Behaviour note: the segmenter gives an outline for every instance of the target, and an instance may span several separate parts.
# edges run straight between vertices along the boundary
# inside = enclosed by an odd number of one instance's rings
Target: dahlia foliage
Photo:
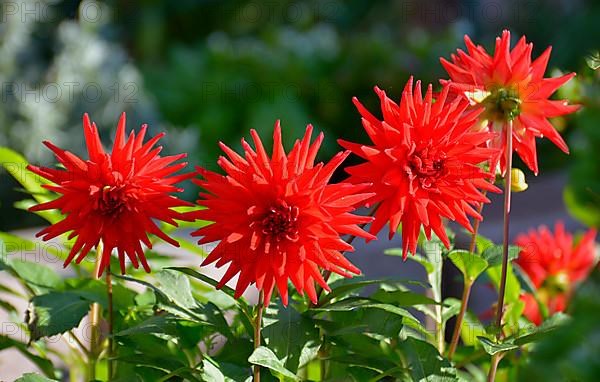
[[[565,311],[569,298],[574,290],[575,286],[586,278],[596,263],[595,246],[596,231],[590,228],[576,244],[571,233],[566,232],[562,222],[557,222],[553,233],[545,226],[541,226],[536,230],[531,230],[526,234],[522,234],[517,237],[516,243],[521,249],[519,256],[515,261],[530,279],[536,289],[536,294],[524,293],[520,297],[525,303],[525,309],[524,314],[529,320],[538,325],[542,322],[542,315],[537,301],[547,308],[549,314]]]
[[[468,102],[461,98],[448,99],[449,86],[445,86],[435,100],[430,84],[423,98],[419,80],[414,87],[412,77],[405,86],[399,105],[390,99],[382,89],[374,88],[380,99],[383,120],[376,119],[355,97],[354,102],[362,117],[362,123],[373,144],[365,145],[339,140],[340,144],[366,161],[345,169],[350,175],[349,181],[357,184],[371,183],[369,190],[373,195],[366,202],[377,205],[374,222],[370,227],[370,232],[375,235],[389,222],[389,237],[391,238],[401,225],[404,258],[410,252],[415,254],[421,226],[430,240],[432,230],[448,248],[450,244],[444,228],[443,219],[449,219],[457,222],[469,230],[473,230],[469,218],[482,219],[476,208],[480,203],[489,202],[483,191],[499,191],[492,183],[494,175],[485,171],[480,165],[496,153],[497,149],[483,147],[494,135],[488,131],[479,132],[474,129],[481,110],[468,110]]]
[[[350,212],[373,195],[365,191],[370,184],[329,183],[334,172],[350,153],[341,151],[327,164],[314,162],[323,138],[323,133],[311,144],[312,126],[308,126],[302,140],[296,142],[289,154],[285,153],[281,139],[281,129],[279,121],[275,125],[273,137],[273,154],[269,157],[256,131],[251,131],[255,149],[242,139],[243,157],[221,143],[221,147],[228,157],[219,157],[218,164],[226,172],[225,176],[201,168],[197,169],[203,178],[196,183],[207,191],[200,194],[199,205],[207,208],[196,213],[197,218],[214,222],[194,232],[193,236],[201,236],[200,244],[219,242],[202,264],[206,265],[215,262],[218,267],[228,264],[228,269],[218,285],[221,287],[239,273],[235,291],[236,298],[240,296],[250,284],[255,283],[257,288],[264,292],[264,300],[268,303],[275,285],[285,305],[288,301],[288,279],[302,295],[305,291],[313,303],[317,302],[316,283],[328,291],[328,286],[321,273],[321,268],[347,277],[361,272],[343,256],[342,252],[354,250],[352,246],[339,237],[345,234],[374,239],[357,225],[370,222],[372,218],[354,215]]]
[[[52,182],[44,187],[61,195],[54,200],[31,207],[31,212],[57,209],[64,214],[64,219],[40,231],[37,236],[49,240],[69,231],[69,239],[76,239],[64,263],[65,268],[76,256],[76,262],[80,263],[90,251],[102,243],[102,253],[97,276],[99,277],[109,265],[112,251],[116,249],[120,262],[121,272],[125,273],[125,258],[129,259],[134,268],[138,268],[140,263],[146,272],[151,272],[142,245],[153,248],[148,234],[153,234],[175,246],[179,246],[178,242],[161,231],[154,220],[159,220],[177,226],[176,220],[187,220],[185,216],[172,208],[191,205],[170,194],[183,191],[176,184],[194,175],[188,174],[172,175],[187,166],[185,162],[174,164],[187,154],[160,157],[161,147],[153,147],[165,134],[160,134],[143,143],[148,125],[143,125],[137,136],[133,131],[126,137],[125,129],[126,117],[124,112],[120,118],[112,151],[108,153],[104,151],[95,123],[91,123],[87,113],[83,118],[83,126],[89,159],[83,160],[71,152],[60,149],[48,141],[43,142],[55,155],[64,169],[28,166],[29,170]]]
[[[490,55],[482,46],[475,45],[468,36],[464,37],[467,53],[460,49],[451,56],[451,62],[441,57],[441,62],[450,77],[450,81],[441,81],[449,84],[458,92],[466,95],[474,104],[484,109],[481,118],[488,130],[500,133],[489,143],[494,147],[501,148],[491,162],[493,169],[499,162],[502,174],[506,171],[505,155],[507,140],[504,131],[508,122],[512,120],[513,126],[512,137],[514,149],[529,168],[537,175],[538,168],[535,137],[547,137],[565,153],[569,152],[566,143],[548,119],[571,113],[579,109],[579,105],[569,105],[567,100],[550,100],[549,97],[560,87],[576,75],[571,73],[555,78],[544,78],[551,51],[550,46],[538,57],[532,61],[533,44],[526,42],[525,36],[521,37],[514,48],[510,49],[510,32],[505,30],[496,40],[494,55]]]

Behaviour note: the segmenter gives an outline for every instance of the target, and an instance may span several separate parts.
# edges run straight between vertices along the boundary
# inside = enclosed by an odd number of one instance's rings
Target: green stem
[[[451,360],[456,350],[462,328],[462,324],[467,308],[473,281],[464,280],[463,292],[461,300],[461,308],[456,321],[448,354],[448,359]],[[477,237],[480,224],[480,220],[475,219],[473,231],[469,248],[469,254],[474,255]],[[480,216],[483,208],[483,203],[480,203],[477,211]]]
[[[512,130],[513,126],[512,121],[508,121],[506,128],[506,170],[504,176],[505,180],[504,195],[504,210],[503,247],[502,268],[498,294],[498,298],[495,324],[498,331],[497,337],[499,340],[502,336],[502,323],[508,266],[509,229],[511,194],[512,151]],[[488,381],[494,382],[497,367],[500,360],[501,356],[493,356],[488,377]]]
[[[462,324],[467,308],[473,281],[469,279],[465,279],[461,301],[461,306],[460,311],[457,317],[456,322],[451,341],[448,352],[447,359],[451,360],[456,350],[458,342],[460,335]]]
[[[113,291],[112,284],[110,266],[110,262],[107,270],[106,274],[107,302],[108,300],[108,329],[109,333],[108,340],[107,366],[108,372],[108,380],[112,380],[113,374],[114,338],[114,326],[113,303]]]
[[[93,303],[89,315],[89,320],[91,329],[90,338],[90,348],[88,362],[88,380],[92,381],[96,379],[96,367],[100,352],[100,328],[99,328],[101,312],[101,306],[97,303]],[[101,263],[102,245],[100,242],[96,248],[96,262],[93,277],[97,279]]]
[[[490,368],[488,376],[488,382],[493,382],[495,381],[496,373],[498,365],[502,358],[502,353],[497,353],[492,356]]]
[[[264,307],[264,292],[261,290],[259,294],[258,302],[256,308],[256,313],[254,329],[254,348],[255,350],[261,346],[261,336],[262,318]],[[253,370],[254,382],[260,382],[260,365],[254,365]]]

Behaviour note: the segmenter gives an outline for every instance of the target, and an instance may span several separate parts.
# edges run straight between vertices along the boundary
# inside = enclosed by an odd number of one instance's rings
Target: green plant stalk
[[[502,323],[507,274],[508,264],[509,230],[510,207],[511,201],[511,181],[512,159],[512,132],[513,124],[510,120],[506,126],[506,171],[504,176],[505,180],[504,195],[504,212],[503,243],[503,251],[501,277],[499,286],[497,307],[495,323],[498,331],[497,337],[499,340],[502,336]],[[497,367],[501,357],[493,356],[488,377],[488,381],[494,381]]]
[[[113,336],[114,334],[114,327],[113,304],[113,292],[111,276],[110,262],[106,274],[106,281],[108,308],[108,329],[109,333],[108,340],[107,366],[108,374],[108,379],[111,380],[113,376],[113,372],[114,340]]]
[[[457,317],[455,326],[452,337],[447,356],[448,360],[451,360],[456,350],[461,331],[462,324],[467,308],[472,286],[473,284],[473,280],[465,279],[463,288],[463,292],[461,300],[461,307],[459,313]]]
[[[495,381],[496,373],[498,365],[502,358],[503,353],[497,353],[492,356],[489,373],[488,376],[488,382],[493,382]]]
[[[90,348],[88,360],[88,380],[96,380],[96,366],[100,352],[100,328],[99,328],[101,312],[101,306],[97,303],[93,303],[90,310],[89,319],[91,329],[90,340]],[[96,248],[96,260],[93,277],[97,279],[101,261],[102,245],[100,242]]]
[[[457,317],[447,357],[450,361],[451,360],[456,350],[462,328],[462,324],[468,305],[471,290],[474,280],[471,281],[466,279],[464,281],[463,292],[461,300],[461,308],[458,316]],[[475,220],[469,250],[470,254],[474,255],[476,240],[480,224],[480,220]],[[478,209],[478,213],[480,216],[483,208],[483,203],[480,203]]]
[[[262,318],[264,307],[264,293],[262,290],[259,292],[259,296],[256,308],[256,313],[254,329],[254,348],[255,350],[261,346],[261,336]],[[253,370],[254,379],[252,380],[255,382],[260,382],[260,365],[254,365]]]

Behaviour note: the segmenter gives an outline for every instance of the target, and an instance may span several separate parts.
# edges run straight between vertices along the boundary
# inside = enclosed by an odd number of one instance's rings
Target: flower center
[[[95,203],[95,209],[102,215],[110,217],[111,216],[117,216],[127,209],[126,197],[125,193],[124,186],[108,186],[108,185],[101,188],[93,187],[90,191],[91,196],[96,196]]]
[[[446,173],[444,159],[437,156],[433,156],[428,153],[428,148],[420,152],[416,152],[409,156],[407,173],[417,178],[420,182],[423,188],[427,188],[431,187],[435,180]]]
[[[277,201],[275,205],[268,209],[261,222],[263,234],[268,236],[277,242],[286,239],[294,242],[298,240],[298,221],[299,211],[298,207],[288,205],[285,201]]]
[[[510,88],[503,88],[499,87],[492,90],[490,93],[482,102],[485,108],[485,114],[486,119],[498,121],[508,121],[513,119],[520,114],[520,107],[522,102],[517,91]]]

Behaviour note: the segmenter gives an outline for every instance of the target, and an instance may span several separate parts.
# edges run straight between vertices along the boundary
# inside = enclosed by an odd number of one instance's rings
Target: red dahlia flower
[[[54,154],[65,169],[29,166],[29,170],[54,183],[43,186],[62,195],[57,199],[31,207],[31,211],[58,209],[65,215],[64,219],[40,231],[37,236],[48,240],[70,231],[69,239],[77,238],[64,264],[65,268],[77,255],[76,263],[80,263],[90,251],[102,241],[103,249],[97,276],[100,277],[109,264],[112,249],[117,249],[122,273],[125,273],[125,255],[136,269],[139,265],[138,260],[146,271],[150,272],[141,244],[152,247],[148,234],[154,234],[176,247],[179,243],[162,232],[152,219],[160,220],[176,226],[175,219],[188,220],[184,216],[170,208],[191,205],[175,197],[170,193],[183,191],[174,185],[194,174],[171,175],[185,167],[186,163],[171,164],[187,155],[183,154],[163,157],[159,156],[162,147],[153,147],[165,133],[159,134],[144,144],[143,140],[148,126],[143,125],[138,135],[133,132],[126,139],[125,132],[126,117],[124,112],[119,121],[114,146],[110,154],[103,150],[96,125],[84,113],[83,124],[89,159],[84,161],[72,153],[58,148],[48,141],[43,142]]]
[[[596,231],[592,229],[587,232],[578,243],[574,246],[572,234],[565,232],[563,222],[556,222],[554,234],[547,227],[543,226],[526,234],[519,235],[516,240],[516,244],[522,249],[516,262],[529,277],[537,290],[537,297],[541,303],[547,306],[550,314],[566,310],[568,299],[576,284],[584,280],[588,275],[596,262],[595,251],[595,241]],[[535,296],[525,292],[520,298],[525,302],[525,309],[524,314],[529,320],[538,325],[543,321]]]
[[[469,216],[482,220],[482,216],[472,207],[489,201],[480,190],[500,191],[488,181],[495,177],[477,165],[490,159],[496,150],[481,146],[494,135],[488,132],[474,132],[473,127],[479,114],[478,110],[466,111],[469,102],[457,96],[451,103],[447,101],[449,88],[445,86],[438,98],[434,101],[430,84],[424,99],[422,96],[420,82],[417,82],[414,95],[412,77],[406,85],[399,105],[388,98],[383,90],[374,88],[380,98],[383,117],[382,121],[373,116],[357,99],[353,100],[362,117],[362,123],[374,145],[365,145],[339,140],[340,144],[367,161],[346,169],[350,176],[349,181],[355,183],[373,183],[369,190],[375,194],[367,202],[374,204],[379,203],[370,232],[376,235],[389,220],[390,239],[402,222],[403,255],[406,259],[407,252],[415,253],[421,225],[430,239],[432,229],[447,247],[449,243],[441,218],[453,219],[471,231]]]
[[[526,43],[525,36],[520,39],[514,48],[510,50],[510,32],[505,30],[496,40],[494,56],[490,56],[483,47],[475,45],[468,36],[464,36],[467,52],[458,49],[457,54],[451,56],[452,63],[441,57],[441,62],[449,75],[454,87],[465,94],[473,101],[484,107],[485,111],[482,117],[490,131],[503,132],[508,121],[514,122],[512,136],[514,149],[533,172],[538,173],[535,138],[546,136],[565,153],[569,152],[567,145],[548,119],[574,112],[578,109],[579,105],[568,105],[567,100],[552,100],[548,99],[557,89],[573,77],[576,73],[571,73],[555,78],[543,78],[551,51],[550,46],[536,59],[532,62],[533,43]],[[506,158],[504,154],[506,147],[506,134],[502,133],[492,142],[492,146],[502,148],[492,162],[494,170],[499,161],[503,175],[506,169]]]
[[[352,251],[353,247],[340,238],[341,233],[368,238],[374,238],[356,225],[369,222],[373,218],[353,215],[352,211],[371,195],[362,192],[369,185],[335,184],[328,183],[334,171],[350,153],[338,153],[328,164],[313,164],[323,138],[323,133],[311,144],[312,125],[308,125],[304,138],[296,142],[291,152],[286,155],[281,140],[281,130],[278,120],[274,130],[273,155],[268,156],[256,131],[250,130],[255,146],[254,150],[243,138],[244,157],[239,155],[224,144],[219,145],[229,158],[219,157],[218,164],[226,172],[225,176],[200,168],[203,179],[196,182],[207,191],[200,194],[203,199],[197,202],[207,208],[196,213],[197,218],[215,222],[196,231],[193,235],[202,237],[198,244],[220,241],[201,265],[216,262],[217,268],[229,263],[228,269],[217,287],[221,287],[239,272],[235,293],[238,298],[252,282],[264,292],[264,300],[267,305],[276,285],[284,305],[288,303],[288,278],[301,295],[305,291],[313,302],[318,301],[314,282],[329,290],[320,272],[319,267],[350,278],[349,271],[359,275],[360,271],[341,254],[345,251]]]

